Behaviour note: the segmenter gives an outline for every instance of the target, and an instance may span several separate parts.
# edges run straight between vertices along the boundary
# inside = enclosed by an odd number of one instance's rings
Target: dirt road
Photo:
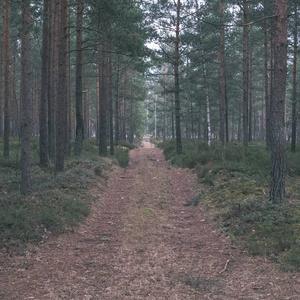
[[[131,154],[130,166],[124,170],[119,168],[111,175],[105,193],[99,193],[99,200],[94,206],[92,213],[74,234],[65,234],[56,239],[52,238],[45,245],[31,248],[25,256],[9,258],[0,257],[0,299],[10,300],[37,299],[74,299],[78,300],[91,299],[167,299],[173,300],[204,299],[291,299],[300,299],[300,283],[299,274],[279,273],[275,266],[262,259],[249,257],[241,250],[231,244],[228,238],[220,236],[207,217],[201,206],[184,206],[186,202],[194,198],[199,192],[195,177],[184,170],[172,168],[165,162],[162,151],[153,147],[151,143],[145,141],[142,148],[133,150]]]

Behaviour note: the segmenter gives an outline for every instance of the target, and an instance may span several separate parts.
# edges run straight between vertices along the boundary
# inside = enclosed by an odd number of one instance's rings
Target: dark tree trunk
[[[264,23],[264,83],[265,103],[265,108],[266,106],[265,113],[266,116],[265,119],[266,126],[265,130],[266,140],[267,149],[270,149],[270,99],[269,88],[268,67],[268,41],[267,24],[267,20],[266,18],[268,13],[267,4],[267,0],[264,0],[264,18],[265,16]]]
[[[57,100],[56,119],[56,172],[63,171],[64,167],[65,149],[66,139],[67,117],[67,67],[66,56],[67,42],[66,38],[67,26],[66,19],[67,21],[67,9],[66,0],[59,0],[60,9],[59,28],[58,36],[59,40],[58,49],[58,94]]]
[[[120,131],[119,130],[119,84],[120,68],[119,61],[119,57],[118,55],[117,62],[117,67],[116,84],[116,89],[115,106],[115,141],[116,145],[118,144],[119,140]]]
[[[57,70],[57,57],[58,53],[57,49],[58,43],[57,37],[58,27],[58,18],[59,12],[58,7],[59,9],[58,1],[52,2],[50,0],[50,15],[49,19],[51,20],[49,34],[49,44],[50,42],[49,51],[49,66],[48,95],[48,146],[49,158],[54,159],[55,153],[55,115],[57,99],[57,83],[58,79]]]
[[[76,39],[76,135],[74,147],[74,151],[75,155],[80,155],[82,151],[82,148],[84,136],[84,130],[83,111],[82,102],[83,98],[82,75],[82,21],[83,9],[82,0],[77,1],[77,13],[76,30],[77,34]]]
[[[296,148],[296,142],[297,132],[296,134],[297,128],[297,60],[298,40],[298,32],[297,28],[298,24],[297,17],[298,19],[297,8],[297,4],[295,4],[294,15],[294,51],[293,56],[294,54],[293,61],[293,86],[292,101],[293,99],[292,108],[292,125],[291,146],[291,151],[295,152]]]
[[[103,45],[102,44],[99,48],[100,54],[99,56],[100,60],[99,59],[100,66],[99,89],[100,90],[99,97],[100,95],[99,104],[99,155],[102,156],[107,156],[107,61],[105,50]]]
[[[49,75],[48,77],[49,55],[48,49],[49,43],[49,0],[44,0],[43,25],[43,30],[42,53],[42,62],[41,85],[40,104],[39,125],[40,137],[39,141],[40,149],[39,156],[40,154],[40,166],[45,168],[48,164],[48,125],[47,121],[48,109],[48,83]]]
[[[113,90],[112,81],[112,59],[111,54],[109,54],[108,69],[108,77],[109,75],[108,81],[108,85],[109,103],[109,116],[110,140],[110,155],[114,155],[114,129],[113,124],[113,103],[112,88]]]
[[[248,101],[249,69],[249,49],[248,34],[249,30],[248,19],[248,0],[243,0],[243,11],[244,17],[243,22],[244,20],[243,33],[243,143],[244,147],[248,146],[249,137],[249,133],[248,129],[249,125],[248,106]]]
[[[3,47],[4,69],[4,137],[4,142],[3,155],[8,158],[9,154],[9,147],[10,125],[10,112],[9,108],[10,90],[10,73],[9,69],[10,65],[10,53],[9,49],[10,37],[10,0],[4,0],[3,3]]]
[[[30,145],[30,141],[32,133],[32,114],[31,91],[31,79],[30,72],[31,56],[30,33],[30,25],[31,19],[29,10],[30,8],[30,0],[22,0],[22,35],[21,58],[21,84],[20,88],[21,100],[21,186],[21,191],[24,195],[30,193],[31,189],[31,164]]]
[[[66,143],[65,154],[68,158],[71,154],[71,148],[72,126],[72,106],[71,85],[71,80],[70,49],[70,10],[69,6],[70,2],[69,0],[66,0],[67,10],[67,20],[66,18],[67,25],[67,42],[66,40],[67,46],[66,53],[67,75],[67,79],[66,77],[67,83],[67,119],[66,138]]]
[[[176,146],[177,154],[181,154],[182,152],[181,130],[180,117],[180,94],[179,73],[179,47],[180,19],[180,14],[181,4],[180,0],[177,0],[177,11],[176,24],[175,45],[174,69],[175,83],[175,116],[176,138]]]
[[[223,144],[225,143],[226,133],[225,134],[226,126],[226,89],[225,68],[225,35],[224,26],[220,26],[220,51],[219,55],[220,65],[219,73],[220,87],[221,92],[220,105],[220,140]],[[223,0],[219,0],[219,10],[221,19],[221,23],[223,23]]]
[[[166,113],[167,107],[167,75],[168,67],[166,62],[164,65],[164,111],[163,130],[163,141],[167,140],[166,139],[167,133],[167,117]]]
[[[1,29],[0,27],[0,79],[1,77],[0,84],[0,138],[4,137],[3,136],[3,79],[3,46],[2,48],[3,42],[3,25]],[[3,17],[3,13],[1,10],[0,12],[0,17],[1,21]],[[2,8],[2,6],[0,3],[0,7]]]
[[[286,170],[285,151],[286,140],[285,135],[285,101],[286,83],[287,61],[287,0],[275,0],[274,3],[275,27],[274,52],[274,82],[271,109],[271,122],[270,126],[271,136],[271,164],[270,201],[273,203],[280,203],[284,201],[285,197],[285,174]]]

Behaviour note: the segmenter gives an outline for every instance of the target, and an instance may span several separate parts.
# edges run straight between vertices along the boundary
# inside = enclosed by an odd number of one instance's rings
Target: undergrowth
[[[287,178],[286,182],[287,198],[284,204],[274,205],[268,201],[268,190],[270,163],[270,154],[266,151],[264,143],[256,142],[251,142],[246,150],[241,143],[235,142],[230,143],[223,147],[218,143],[214,142],[210,147],[204,141],[194,140],[183,140],[183,152],[180,156],[176,154],[176,144],[174,139],[158,144],[164,150],[165,158],[178,167],[191,168],[197,173],[203,189],[199,200],[207,209],[208,213],[219,225],[221,231],[229,235],[233,241],[238,242],[252,255],[264,255],[277,262],[284,268],[290,270],[300,270],[300,205],[299,201],[300,195],[299,181],[300,171],[300,152],[292,153],[287,150]]]
[[[38,154],[38,140],[33,140],[31,144],[32,168],[32,192],[30,196],[25,196],[20,193],[20,142],[16,139],[10,139],[10,158],[5,158],[0,154],[0,248],[5,247],[9,248],[22,246],[28,242],[36,242],[41,241],[50,235],[54,235],[74,230],[78,223],[82,220],[89,214],[91,205],[96,199],[91,196],[90,189],[99,182],[105,184],[108,172],[111,170],[114,163],[123,167],[127,166],[129,159],[129,149],[132,149],[132,145],[123,143],[122,146],[116,146],[114,157],[103,158],[99,157],[97,141],[93,139],[84,141],[82,156],[72,156],[65,161],[65,170],[55,176],[53,169],[53,164],[51,161],[48,167],[43,169],[38,166],[39,155]],[[3,146],[2,141],[0,143],[0,151],[2,152]]]

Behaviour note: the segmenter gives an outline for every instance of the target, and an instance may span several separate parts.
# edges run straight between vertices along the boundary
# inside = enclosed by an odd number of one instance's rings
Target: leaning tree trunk
[[[22,35],[21,58],[21,83],[20,87],[21,99],[21,186],[21,191],[24,195],[30,193],[31,189],[31,169],[30,142],[32,131],[32,123],[31,82],[30,72],[31,56],[30,33],[30,25],[31,19],[29,10],[30,8],[30,4],[29,0],[22,0]]]
[[[273,203],[280,203],[284,201],[285,197],[285,174],[286,170],[285,151],[286,142],[285,131],[285,101],[286,83],[287,61],[287,0],[275,0],[274,3],[275,27],[274,52],[274,80],[273,93],[271,107],[271,122],[270,126],[271,136],[271,160],[270,193],[270,201]]]

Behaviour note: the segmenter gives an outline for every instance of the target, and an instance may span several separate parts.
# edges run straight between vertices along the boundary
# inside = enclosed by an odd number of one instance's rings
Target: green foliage
[[[287,152],[287,170],[289,177],[287,177],[287,195],[290,201],[283,205],[273,204],[268,201],[268,192],[270,161],[270,154],[266,151],[265,144],[256,142],[251,142],[246,150],[240,143],[230,143],[223,147],[217,143],[213,143],[211,147],[201,141],[183,140],[183,155],[176,155],[176,142],[171,140],[158,145],[164,150],[165,157],[175,165],[194,169],[202,183],[203,190],[199,201],[208,208],[208,212],[214,219],[218,220],[221,230],[231,236],[232,240],[240,242],[252,255],[265,255],[279,263],[286,269],[300,270],[300,259],[299,255],[300,243],[300,202],[292,200],[300,198],[299,177],[300,173],[299,164],[299,152],[293,153]]]
[[[32,195],[24,197],[19,191],[20,174],[19,167],[20,169],[19,143],[18,139],[10,139],[11,153],[11,158],[6,158],[0,157],[0,247],[20,246],[29,241],[39,241],[51,234],[55,234],[54,235],[73,230],[81,220],[89,214],[91,202],[95,199],[88,193],[90,187],[99,181],[107,178],[106,174],[112,169],[113,159],[99,157],[98,152],[98,143],[96,139],[85,140],[83,144],[82,156],[73,156],[66,160],[64,167],[64,171],[54,176],[53,165],[51,161],[48,168],[43,169],[38,166],[39,154],[39,144],[38,139],[33,139],[31,144],[32,166],[31,174],[32,180]],[[132,149],[132,145],[124,142],[122,147],[118,146],[115,157],[119,162],[119,166],[127,166],[129,159],[129,148]],[[2,151],[2,140],[0,143],[0,151]]]

